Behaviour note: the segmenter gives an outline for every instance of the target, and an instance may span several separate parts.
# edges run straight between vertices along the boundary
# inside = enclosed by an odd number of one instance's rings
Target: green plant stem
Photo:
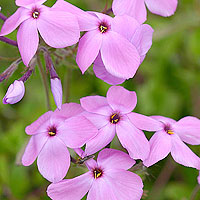
[[[48,83],[46,75],[41,62],[40,56],[41,55],[37,54],[37,61],[40,73],[44,87],[46,96],[46,101],[47,109],[50,110],[51,110],[50,104],[49,91]]]
[[[199,191],[200,193],[200,185],[197,185],[194,189],[191,195],[190,200],[195,200],[195,199],[197,195]]]

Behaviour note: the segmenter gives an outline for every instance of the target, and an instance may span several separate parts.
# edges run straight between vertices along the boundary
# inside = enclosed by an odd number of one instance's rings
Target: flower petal
[[[103,40],[101,50],[101,55],[104,65],[108,72],[114,76],[121,78],[127,79],[132,78],[135,74],[139,66],[140,62],[140,57],[135,46],[130,43],[129,41],[119,34],[115,32],[111,31],[107,32],[109,33],[102,34],[103,36]]]
[[[115,85],[123,83],[125,80],[126,79],[119,78],[112,75],[107,71],[105,67],[101,58],[100,52],[99,54],[95,60],[94,62],[93,69],[94,72],[96,76],[97,77],[107,83],[111,85]]]
[[[140,114],[132,112],[128,114],[127,115],[129,119],[134,125],[135,126],[139,129],[147,131],[155,131],[162,130],[163,128],[163,124],[160,122],[150,117]]]
[[[138,159],[145,160],[148,156],[150,152],[150,146],[148,141],[145,136],[143,132],[135,127],[127,118],[126,120],[122,120],[116,125],[116,129],[117,135],[123,147],[126,148],[129,153],[130,157],[134,159]]]
[[[76,61],[78,65],[82,72],[83,73],[87,70],[89,66],[93,63],[98,54],[102,44],[102,35],[98,30],[95,30],[87,32],[81,39],[80,38],[77,54]]]
[[[140,24],[144,23],[146,20],[146,16],[147,14],[144,2],[144,0],[122,0],[113,0],[112,8],[114,13],[114,15],[124,15],[126,14],[131,16],[137,20]]]
[[[74,103],[66,103],[62,105],[61,110],[57,109],[54,111],[54,115],[65,118],[66,119],[80,114],[84,111],[80,104]]]
[[[193,153],[187,145],[182,142],[178,135],[174,134],[172,136],[172,145],[171,154],[175,161],[180,164],[188,167],[192,167],[197,169],[200,170],[200,159],[197,155]]]
[[[40,133],[42,134],[38,134],[31,137],[27,146],[26,147],[25,151],[22,158],[22,163],[24,166],[28,166],[32,164],[35,160],[39,154],[43,147],[46,143],[48,139],[48,136],[44,134]]]
[[[73,117],[66,120],[65,121],[62,125],[58,127],[58,136],[66,145],[67,146],[71,148],[77,148],[81,147],[88,141],[98,133],[98,129],[86,118],[83,116],[76,116],[78,117]]]
[[[45,42],[50,46],[56,48],[62,48],[73,45],[74,44],[78,42],[80,36],[80,32],[78,22],[75,16],[69,13],[58,11],[56,11],[49,9],[44,12],[42,12],[37,21],[37,26],[40,33]]]
[[[53,7],[51,8],[60,11],[68,12],[73,14],[77,17],[80,29],[80,31],[87,31],[96,29],[97,25],[98,20],[99,21],[97,17],[95,17],[87,12],[86,12],[75,6],[63,0],[57,0]]]
[[[133,91],[129,91],[124,88],[121,86],[113,86],[111,87],[110,87],[107,93],[107,99],[108,103],[112,108],[115,111],[120,111],[120,113],[128,113],[132,111],[135,107],[137,103],[137,97],[135,92]]]
[[[151,28],[152,27],[146,24],[144,24],[142,25],[136,30],[134,35],[132,35],[131,41],[136,47],[141,57],[145,56],[149,49],[151,48],[153,35],[154,30]]]
[[[113,149],[111,149],[105,148],[107,149],[103,149],[98,155],[97,161],[98,165],[98,166],[102,166],[106,169],[122,169],[127,170],[133,166],[136,162],[132,159],[131,159],[129,155],[121,151]]]
[[[164,0],[145,0],[145,2],[148,8],[152,13],[166,17],[169,16],[173,15],[176,10],[178,2],[178,0],[166,0],[168,1]]]
[[[26,127],[25,132],[29,135],[33,135],[43,132],[45,132],[47,127],[46,126],[46,122],[48,122],[48,121],[53,114],[53,112],[51,111],[49,111],[47,112],[41,116],[34,122],[30,125]]]
[[[37,50],[39,42],[39,38],[37,28],[37,20],[32,19],[28,19],[21,24],[18,31],[17,36],[18,47],[23,61],[26,66],[28,66],[29,63],[35,54]]]
[[[90,112],[103,115],[106,116],[110,116],[108,115],[112,114],[112,110],[108,104],[106,98],[101,96],[87,96],[89,97],[84,97],[80,99],[81,106],[87,111]]]
[[[55,136],[51,138],[50,138],[43,148],[38,157],[37,162],[39,172],[41,173],[44,178],[51,182],[58,182],[62,180],[65,176],[66,175],[70,165],[70,156],[69,152],[67,148],[61,140],[56,136]]]
[[[170,124],[171,125],[177,122],[173,119],[167,117],[159,116],[149,116],[152,117],[154,119],[159,121],[165,124]]]
[[[35,4],[40,5],[47,1],[48,0],[16,0],[15,2],[17,6],[28,7],[26,8],[31,8],[31,6]]]
[[[47,189],[47,193],[50,198],[56,200],[67,200],[65,199],[74,200],[79,200],[83,198],[90,188],[92,184],[93,178],[91,178],[91,172],[87,172],[87,173],[72,179],[66,179],[58,183],[54,183],[50,185]]]
[[[30,18],[29,12],[30,11],[24,8],[18,8],[16,12],[8,18],[7,19],[4,23],[1,29],[0,36],[8,35],[8,34],[12,32],[24,21],[29,18]]]
[[[170,153],[172,144],[171,140],[171,136],[166,133],[163,131],[158,131],[152,136],[149,142],[150,142],[150,153],[147,159],[143,161],[143,164],[148,167],[163,159]]]
[[[110,181],[109,188],[110,186],[117,200],[137,200],[141,199],[143,192],[143,186],[142,179],[137,175],[129,171],[121,170],[109,170],[109,172],[107,172],[107,179]]]
[[[85,152],[87,155],[90,155],[95,153],[103,148],[111,142],[115,135],[115,125],[108,123],[110,124],[108,124],[99,130],[98,134],[93,138],[86,143],[86,147]]]
[[[173,125],[173,130],[174,130],[176,134],[178,134],[181,139],[182,140],[187,143],[190,144],[195,145],[199,145],[200,143],[200,120],[198,118],[189,116],[183,118]]]
[[[128,40],[131,41],[132,38],[135,32],[140,26],[138,22],[135,18],[125,15],[121,16],[115,16],[112,23],[112,30],[118,33],[123,36]]]

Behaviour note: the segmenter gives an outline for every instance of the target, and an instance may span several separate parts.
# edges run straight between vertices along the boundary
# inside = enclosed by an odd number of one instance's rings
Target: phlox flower
[[[23,98],[25,91],[25,89],[24,82],[22,81],[15,80],[14,83],[11,84],[8,89],[3,99],[3,103],[6,104],[14,104],[18,102]]]
[[[141,23],[144,23],[142,22],[146,21],[146,16],[147,14],[145,4],[150,11],[151,12],[155,14],[160,15],[165,17],[173,15],[176,10],[178,2],[178,0],[113,0],[112,9],[114,14],[117,15],[122,15],[126,14],[131,16],[135,18]]]
[[[113,86],[108,90],[106,98],[101,96],[92,96],[84,97],[80,99],[81,105],[87,112],[83,114],[99,129],[99,133],[93,138],[89,140],[86,144],[85,153],[89,155],[93,154],[101,149],[111,142],[114,137],[116,133],[123,147],[126,148],[130,156],[134,159],[139,159],[143,160],[147,158],[149,154],[150,150],[149,143],[144,134],[141,130],[146,130],[151,131],[160,129],[163,124],[151,118],[137,113],[131,112],[135,107],[137,103],[137,97],[135,92],[129,91],[120,86]]]
[[[200,158],[191,151],[189,147],[185,143],[193,145],[200,145],[200,120],[194,117],[185,117],[176,122],[175,120],[168,118],[160,116],[151,116],[155,119],[163,123],[162,129],[158,130],[150,139],[150,148],[151,148],[149,156],[143,163],[148,167],[163,159],[171,152],[172,158],[178,163],[188,167],[192,167],[200,170]]]
[[[78,42],[80,35],[80,31],[77,19],[74,15],[70,13],[52,9],[46,6],[42,5],[46,0],[16,0],[16,5],[20,6],[15,13],[6,20],[1,29],[0,36],[6,35],[10,33],[20,26],[17,35],[17,40],[18,46],[23,62],[27,66],[37,50],[39,42],[39,38],[38,31],[45,42],[50,46],[56,48],[62,48],[73,45]]]
[[[127,170],[135,164],[135,161],[130,158],[126,153],[117,150],[111,149],[105,149],[100,152],[98,156],[97,161],[91,160],[94,162],[88,161],[89,168],[89,172],[86,173],[78,177],[71,179],[66,179],[58,183],[51,184],[48,188],[47,191],[49,197],[55,200],[79,200],[83,198],[88,191],[87,200],[124,200],[137,200],[141,199],[143,191],[143,184],[141,178],[137,175]]]
[[[125,16],[116,16],[114,21],[112,25],[113,25],[114,30],[123,36],[135,46],[140,57],[140,63],[142,63],[146,55],[152,44],[152,39],[154,30],[149,25],[145,24],[140,25],[133,17]],[[112,85],[115,85],[120,84],[125,81],[125,79],[114,76],[110,73],[107,70],[102,60],[100,52],[98,56],[94,62],[93,69],[96,76],[106,82]]]
[[[79,104],[71,103],[62,105],[60,112],[58,109],[55,111],[49,111],[41,116],[34,122],[30,125],[26,127],[26,133],[31,136],[30,140],[25,150],[24,154],[22,158],[22,165],[28,166],[32,164],[37,157],[37,162],[38,168],[43,177],[52,182],[58,182],[64,178],[69,168],[70,164],[70,155],[67,147],[72,148],[78,148],[84,145],[90,138],[96,136],[97,130],[92,123],[83,116],[80,115],[83,110]]]

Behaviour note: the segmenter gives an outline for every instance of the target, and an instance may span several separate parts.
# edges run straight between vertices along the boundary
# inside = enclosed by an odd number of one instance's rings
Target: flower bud
[[[10,85],[6,93],[6,94],[3,99],[3,103],[6,104],[14,104],[18,102],[23,98],[25,91],[25,87],[23,81],[21,81],[15,80],[13,84]]]
[[[54,99],[55,103],[59,110],[61,109],[62,103],[62,87],[61,80],[58,78],[51,78],[51,89]]]

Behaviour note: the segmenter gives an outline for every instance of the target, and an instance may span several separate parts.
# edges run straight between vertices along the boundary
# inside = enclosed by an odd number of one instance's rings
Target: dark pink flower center
[[[39,17],[40,13],[38,9],[34,9],[32,12],[32,16],[35,20],[36,19]]]
[[[48,131],[49,136],[55,136],[57,134],[57,130],[55,126],[53,126],[49,128]]]
[[[95,179],[96,179],[102,176],[103,172],[100,168],[95,168],[93,171],[93,175]]]
[[[99,31],[102,33],[106,33],[109,29],[109,27],[107,23],[103,22],[101,23],[100,23],[99,27]]]
[[[167,134],[172,135],[174,134],[173,130],[171,129],[170,125],[165,125],[164,129]]]
[[[120,117],[119,114],[115,113],[110,116],[110,121],[112,124],[116,124],[120,121]]]

